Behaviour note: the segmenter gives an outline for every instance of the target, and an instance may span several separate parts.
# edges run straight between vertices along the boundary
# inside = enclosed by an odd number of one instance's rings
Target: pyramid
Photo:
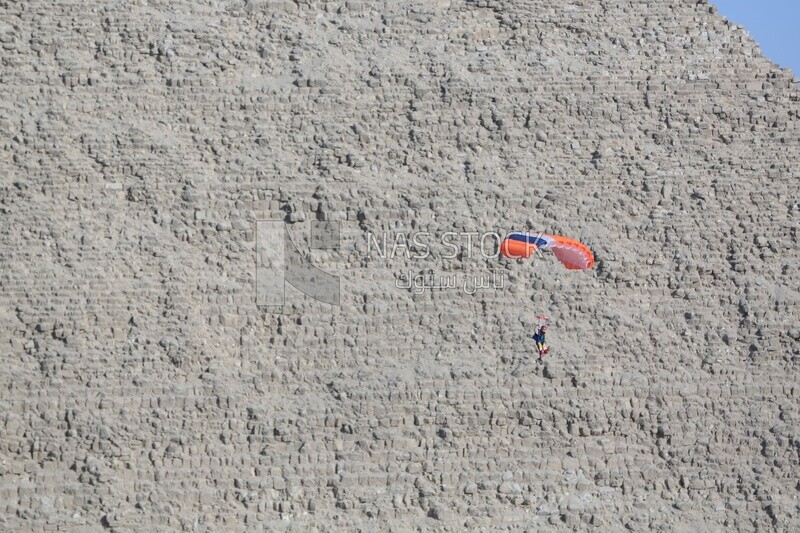
[[[80,2],[7,2],[1,16],[0,181],[0,529],[8,530],[95,529],[105,527],[142,530],[562,528],[705,530],[800,529],[797,360],[800,337],[798,250],[800,93],[792,73],[769,62],[749,35],[704,1],[326,1]],[[509,231],[541,231],[575,238],[592,248],[597,263],[592,271],[568,271],[548,253],[517,261],[496,256],[496,239]],[[531,336],[539,314],[551,317],[546,363],[536,364]]]

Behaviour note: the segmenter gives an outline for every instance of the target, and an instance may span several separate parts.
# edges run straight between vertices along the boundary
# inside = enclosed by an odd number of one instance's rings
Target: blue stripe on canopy
[[[506,238],[511,240],[523,242],[527,243],[532,244],[538,247],[541,247],[549,243],[548,241],[534,234],[524,233],[510,233]]]

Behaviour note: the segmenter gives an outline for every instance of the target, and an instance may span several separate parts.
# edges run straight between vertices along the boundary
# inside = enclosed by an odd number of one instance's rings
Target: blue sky
[[[796,0],[710,0],[713,4],[717,6],[719,13],[728,19],[746,28],[753,37],[759,44],[763,53],[774,62],[783,67],[791,68],[795,78],[800,77],[800,32],[800,1]]]

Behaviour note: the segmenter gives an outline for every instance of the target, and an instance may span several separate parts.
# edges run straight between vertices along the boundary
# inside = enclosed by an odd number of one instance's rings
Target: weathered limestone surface
[[[68,1],[0,2],[0,529],[269,529],[529,527],[800,530],[799,350],[800,94],[790,72],[771,65],[746,32],[722,19],[706,1],[580,0],[385,2],[347,1]],[[342,305],[333,307],[291,291],[281,314],[255,306],[255,219],[285,219],[301,247],[312,219],[340,222],[341,248],[310,254],[318,266],[341,277]],[[599,262],[593,272],[567,272],[548,255],[526,263],[482,258],[476,253],[446,260],[439,245],[428,259],[367,257],[367,232],[484,232],[531,228],[573,236],[591,245]],[[398,273],[504,273],[503,290],[424,292],[396,287]],[[542,310],[553,317],[551,361],[541,368],[530,359],[531,320]]]

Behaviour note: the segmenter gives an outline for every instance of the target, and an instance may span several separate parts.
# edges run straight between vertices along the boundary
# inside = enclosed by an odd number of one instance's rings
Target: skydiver
[[[548,354],[549,350],[546,343],[545,337],[548,327],[546,324],[538,328],[536,332],[533,336],[539,356],[536,363],[543,363],[543,357]]]

